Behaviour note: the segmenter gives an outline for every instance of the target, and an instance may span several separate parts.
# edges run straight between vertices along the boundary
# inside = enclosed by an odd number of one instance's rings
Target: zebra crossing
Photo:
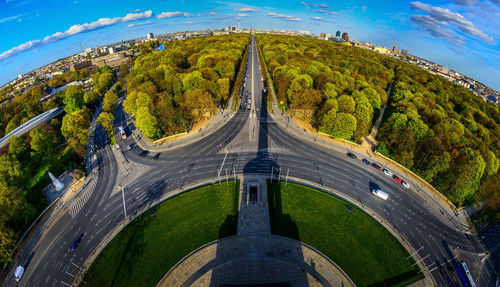
[[[429,202],[425,201],[423,201],[422,204],[423,207],[436,218],[443,223],[449,226],[450,222],[446,217],[446,216],[441,210],[437,210],[435,206],[431,205]]]
[[[97,183],[97,182],[96,178],[84,189],[83,193],[74,205],[68,211],[70,215],[74,218],[80,211],[86,203],[92,194],[95,188]]]

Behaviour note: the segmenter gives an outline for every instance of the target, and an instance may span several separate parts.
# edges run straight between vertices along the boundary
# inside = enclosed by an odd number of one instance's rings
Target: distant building
[[[336,32],[336,37],[340,37],[341,36],[341,32],[339,31]]]
[[[231,32],[236,32],[237,28],[236,26],[228,26],[228,31]]]
[[[342,39],[345,41],[349,41],[349,37],[347,32],[344,32],[342,35]]]
[[[406,49],[402,49],[402,53],[401,51],[402,55],[407,56],[408,56],[408,51]]]
[[[493,95],[492,96],[491,94],[487,96],[487,100],[491,102],[496,105],[497,103],[498,105],[498,98]]]
[[[148,33],[146,37],[149,41],[150,40],[154,39],[154,34],[152,33]]]
[[[108,50],[109,54],[112,54],[116,52],[116,51],[115,47],[109,47]]]
[[[397,55],[398,53],[399,55],[399,48],[396,44],[395,42],[392,49],[392,53]]]
[[[70,71],[77,71],[87,67],[89,67],[91,66],[91,62],[89,61],[82,61],[84,62],[76,63],[72,64],[70,68]]]
[[[17,78],[19,80],[21,80],[24,76],[24,74],[22,73],[18,75]]]

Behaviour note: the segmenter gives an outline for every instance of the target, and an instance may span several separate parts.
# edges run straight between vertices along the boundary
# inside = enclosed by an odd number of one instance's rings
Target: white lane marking
[[[86,203],[91,196],[96,186],[97,182],[97,180],[95,180],[90,184],[92,185],[88,188],[80,199],[78,199],[77,203],[70,208],[69,213],[73,218],[76,216]]]

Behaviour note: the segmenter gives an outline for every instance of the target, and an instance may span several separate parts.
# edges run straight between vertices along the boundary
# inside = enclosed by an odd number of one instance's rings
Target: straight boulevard
[[[76,199],[67,208],[60,211],[50,225],[41,230],[41,235],[29,250],[24,250],[19,261],[26,269],[24,276],[17,286],[70,286],[86,260],[113,229],[119,224],[128,222],[124,210],[130,219],[154,202],[167,198],[193,184],[222,179],[222,185],[228,177],[246,174],[260,174],[283,180],[300,179],[327,190],[331,190],[374,215],[388,225],[413,248],[416,260],[421,261],[425,273],[431,276],[436,286],[448,286],[448,282],[458,281],[457,273],[447,268],[447,263],[457,256],[466,260],[477,286],[493,286],[495,276],[479,237],[461,232],[456,227],[457,223],[443,215],[435,206],[422,199],[415,191],[407,189],[389,177],[358,160],[348,158],[345,153],[328,149],[311,142],[299,139],[274,120],[267,111],[255,41],[252,35],[245,77],[245,87],[240,108],[226,124],[217,130],[188,145],[162,152],[155,161],[155,151],[141,158],[141,150],[136,143],[132,150],[124,151],[113,150],[108,144],[96,152],[96,183],[88,186],[82,193],[89,193],[84,204],[77,205]],[[368,187],[375,183],[390,195],[387,201],[380,200],[372,195]],[[83,233],[82,241],[74,251],[70,251],[71,244]],[[130,136],[127,140],[120,140],[119,145],[123,147],[134,142]],[[245,97],[247,89],[251,100],[250,109],[246,108]],[[16,282],[10,277],[6,286],[16,286]]]

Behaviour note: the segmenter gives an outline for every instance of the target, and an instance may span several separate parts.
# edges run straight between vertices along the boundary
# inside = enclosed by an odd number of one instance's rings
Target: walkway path
[[[384,113],[388,102],[389,102],[389,99],[393,83],[392,81],[387,91],[387,100],[386,102],[381,108],[379,116],[376,121],[369,135],[365,137],[364,137],[363,141],[361,145],[364,146],[368,146],[371,151],[374,151],[378,144],[376,137],[379,127],[383,118]]]
[[[158,287],[169,286],[204,286],[218,287],[227,284],[275,284],[275,286],[355,286],[346,274],[331,260],[313,248],[296,240],[271,234],[270,227],[266,179],[258,176],[246,175],[240,186],[240,203],[239,207],[237,235],[221,239],[208,244],[190,253],[172,268],[157,285]]]

